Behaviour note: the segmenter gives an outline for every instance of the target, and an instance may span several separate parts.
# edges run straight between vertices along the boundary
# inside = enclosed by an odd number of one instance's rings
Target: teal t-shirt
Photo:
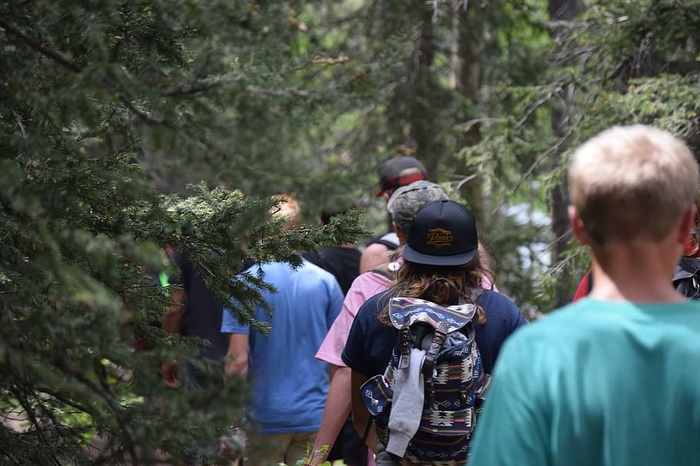
[[[505,344],[494,371],[494,378],[482,415],[478,420],[470,466],[530,465],[545,466],[633,466],[700,465],[700,302],[641,304],[599,301],[587,298],[563,308],[540,320],[517,331]]]

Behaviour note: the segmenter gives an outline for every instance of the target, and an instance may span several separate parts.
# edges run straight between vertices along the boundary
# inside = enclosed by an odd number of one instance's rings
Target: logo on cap
[[[451,247],[453,240],[453,236],[452,231],[441,228],[434,228],[432,229],[428,229],[425,237],[427,245],[439,248],[444,247]]]

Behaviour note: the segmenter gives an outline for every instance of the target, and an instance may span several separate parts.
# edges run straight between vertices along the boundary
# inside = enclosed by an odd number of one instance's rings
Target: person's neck
[[[622,242],[615,242],[601,247],[594,251],[593,270],[593,287],[589,296],[595,299],[614,301],[626,301],[643,303],[684,301],[684,300],[675,290],[672,284],[672,278],[673,270],[680,256],[680,249],[672,242],[659,243],[650,241],[638,241],[633,244]],[[595,257],[604,257],[603,262],[599,262]]]

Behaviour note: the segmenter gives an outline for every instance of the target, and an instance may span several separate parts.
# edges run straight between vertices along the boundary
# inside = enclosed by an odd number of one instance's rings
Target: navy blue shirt
[[[382,324],[378,318],[381,311],[387,307],[389,299],[393,296],[393,291],[385,291],[370,298],[360,308],[353,322],[342,356],[343,361],[347,366],[369,378],[384,372],[391,359],[392,352],[398,341],[398,333],[393,327]],[[486,323],[482,325],[475,325],[477,345],[480,351],[485,371],[491,373],[501,347],[505,339],[515,330],[526,323],[518,307],[508,298],[498,292],[484,291],[475,302],[484,309],[486,316]]]

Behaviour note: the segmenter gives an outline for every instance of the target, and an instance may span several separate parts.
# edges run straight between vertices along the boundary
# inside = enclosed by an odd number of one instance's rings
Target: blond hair
[[[278,203],[271,210],[271,214],[277,219],[281,219],[285,220],[284,229],[287,230],[294,228],[300,225],[301,221],[301,213],[300,208],[295,198],[288,194],[278,194],[271,197]]]
[[[582,220],[585,231],[593,243],[600,245],[609,240],[621,240],[633,238],[641,238],[658,241],[667,236],[676,225],[685,211],[693,205],[698,187],[698,165],[688,147],[679,139],[666,131],[642,125],[624,127],[613,127],[588,140],[574,152],[569,170],[569,185],[571,200]]]

